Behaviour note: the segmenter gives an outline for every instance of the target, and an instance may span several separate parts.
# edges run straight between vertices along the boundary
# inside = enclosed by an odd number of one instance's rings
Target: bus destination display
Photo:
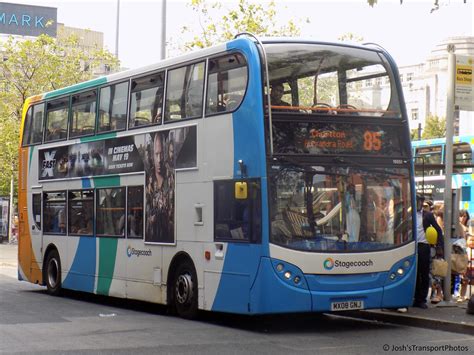
[[[312,154],[316,155],[325,154],[358,154],[381,155],[398,156],[402,155],[400,140],[402,135],[397,128],[374,125],[338,124],[324,123],[304,123],[274,122],[273,126],[274,130],[274,142],[275,152],[279,154]]]

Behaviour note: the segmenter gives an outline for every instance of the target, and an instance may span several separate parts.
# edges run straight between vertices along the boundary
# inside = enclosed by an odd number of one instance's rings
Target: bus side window
[[[52,101],[47,103],[46,118],[46,127],[45,142],[60,140],[67,138],[67,130],[69,107],[69,97]]]
[[[240,104],[244,96],[247,83],[247,64],[245,59],[241,54],[237,53],[209,60],[208,80],[206,104],[206,115],[222,112],[227,112],[235,110]]]
[[[101,88],[100,93],[98,132],[102,132],[124,130],[126,127],[127,107],[128,99],[128,91],[129,83],[128,81]]]
[[[162,108],[164,84],[164,72],[160,72],[152,75],[132,80],[131,89],[130,117],[129,128],[153,124],[160,124],[162,119]]]
[[[470,143],[457,143],[453,145],[453,164],[464,164],[468,165],[472,164],[472,151]],[[468,167],[466,168],[460,167],[462,168],[453,168],[453,173],[472,173],[472,168]]]
[[[261,238],[261,224],[260,183],[257,179],[246,180],[248,187],[248,197],[245,199],[236,199],[234,194],[235,192],[235,180],[214,181],[214,219],[215,223],[214,230],[214,239],[217,241],[248,241],[256,243],[260,242]]]
[[[32,197],[33,202],[32,209],[35,227],[37,230],[41,230],[41,194],[33,194]]]
[[[127,238],[143,238],[143,207],[144,203],[143,201],[144,191],[143,186],[128,186],[127,203]]]
[[[123,237],[125,234],[122,221],[124,220],[125,208],[125,187],[120,188],[113,188],[97,189],[96,192],[97,197],[96,200],[96,232],[97,236],[104,236]]]
[[[23,136],[22,145],[25,146],[41,143],[43,136],[43,125],[44,107],[44,103],[37,105],[31,106],[28,110],[24,127],[24,131]]]
[[[202,113],[204,82],[204,73],[205,63],[201,62],[168,71],[168,76],[166,97],[165,110],[165,122],[173,121],[188,118],[194,118],[201,117]]]
[[[43,209],[44,223],[44,233],[59,234],[66,235],[66,194],[63,190],[59,192],[45,192],[43,200],[44,205]]]
[[[94,134],[95,132],[96,105],[97,97],[97,90],[93,90],[88,92],[83,93],[72,96],[72,118],[70,126],[70,131],[69,133],[70,137],[76,137]]]
[[[68,230],[69,234],[82,235],[87,235],[91,236],[93,233],[93,222],[94,200],[94,194],[93,190],[89,189],[87,190],[73,190],[68,192]]]

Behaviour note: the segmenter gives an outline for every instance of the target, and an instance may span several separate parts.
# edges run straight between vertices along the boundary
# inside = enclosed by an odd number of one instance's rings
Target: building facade
[[[436,116],[442,118],[446,117],[447,90],[448,80],[448,54],[447,49],[450,44],[455,45],[455,55],[471,56],[474,57],[474,37],[470,36],[460,36],[458,37],[451,37],[444,40],[433,49],[425,62],[413,65],[399,67],[400,74],[406,103],[407,111],[410,121],[410,129],[424,129],[427,117]],[[474,112],[456,110],[455,115],[455,135],[474,135]]]
[[[13,35],[15,40],[20,41],[33,38],[42,34],[46,34],[60,41],[71,36],[76,36],[78,40],[78,47],[86,53],[96,49],[100,50],[104,49],[104,36],[102,32],[85,29],[70,27],[57,22],[57,8],[40,6],[26,5],[8,3],[0,2],[0,54],[1,52],[1,43]],[[110,74],[110,65],[103,63],[98,67],[93,69],[94,76],[100,76]],[[88,64],[84,63],[84,69],[88,68]]]

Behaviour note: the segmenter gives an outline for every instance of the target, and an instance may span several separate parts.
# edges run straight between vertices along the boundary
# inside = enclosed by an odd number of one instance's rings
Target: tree
[[[277,26],[276,11],[276,6],[274,1],[264,5],[246,0],[239,0],[237,6],[222,15],[223,8],[220,2],[215,2],[210,4],[205,0],[192,0],[190,5],[194,11],[198,13],[201,30],[195,35],[192,40],[185,43],[182,49],[187,50],[206,47],[232,39],[237,33],[244,32],[250,32],[256,35],[273,36],[297,36],[301,33],[298,24],[301,20],[290,19],[284,26]],[[196,32],[190,28],[185,26],[181,29],[183,34],[192,33]],[[310,22],[307,18],[305,22]]]
[[[118,67],[118,61],[110,52],[100,49],[94,49],[86,51],[78,45],[79,41],[78,37],[74,35],[63,38],[55,39],[46,35],[42,35],[34,39],[19,41],[11,37],[2,45],[2,53],[3,59],[0,63],[0,147],[0,195],[8,194],[10,187],[10,181],[12,174],[16,179],[18,168],[18,158],[19,130],[24,102],[28,97],[91,79],[95,68],[105,63],[113,69]]]
[[[435,11],[439,10],[440,6],[440,0],[432,0],[433,2],[433,7],[430,12],[431,13],[433,13]],[[367,4],[368,2],[369,6],[374,7],[374,5],[378,3],[378,0],[367,0]],[[443,5],[448,5],[452,3],[449,1],[441,1],[445,4]],[[466,4],[467,1],[465,0],[459,0]],[[404,4],[403,3],[403,0],[400,0],[400,5]]]
[[[364,40],[363,36],[360,36],[351,32],[347,32],[338,37],[338,40],[344,42],[357,42],[362,43]]]
[[[422,139],[440,138],[446,136],[446,122],[445,118],[441,118],[437,116],[433,116],[431,115],[426,118],[424,129],[422,133]]]

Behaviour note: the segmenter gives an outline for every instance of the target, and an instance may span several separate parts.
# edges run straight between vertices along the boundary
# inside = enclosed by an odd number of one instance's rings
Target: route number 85
[[[366,130],[364,134],[364,150],[371,151],[380,151],[382,147],[381,134],[380,132],[375,132]]]

